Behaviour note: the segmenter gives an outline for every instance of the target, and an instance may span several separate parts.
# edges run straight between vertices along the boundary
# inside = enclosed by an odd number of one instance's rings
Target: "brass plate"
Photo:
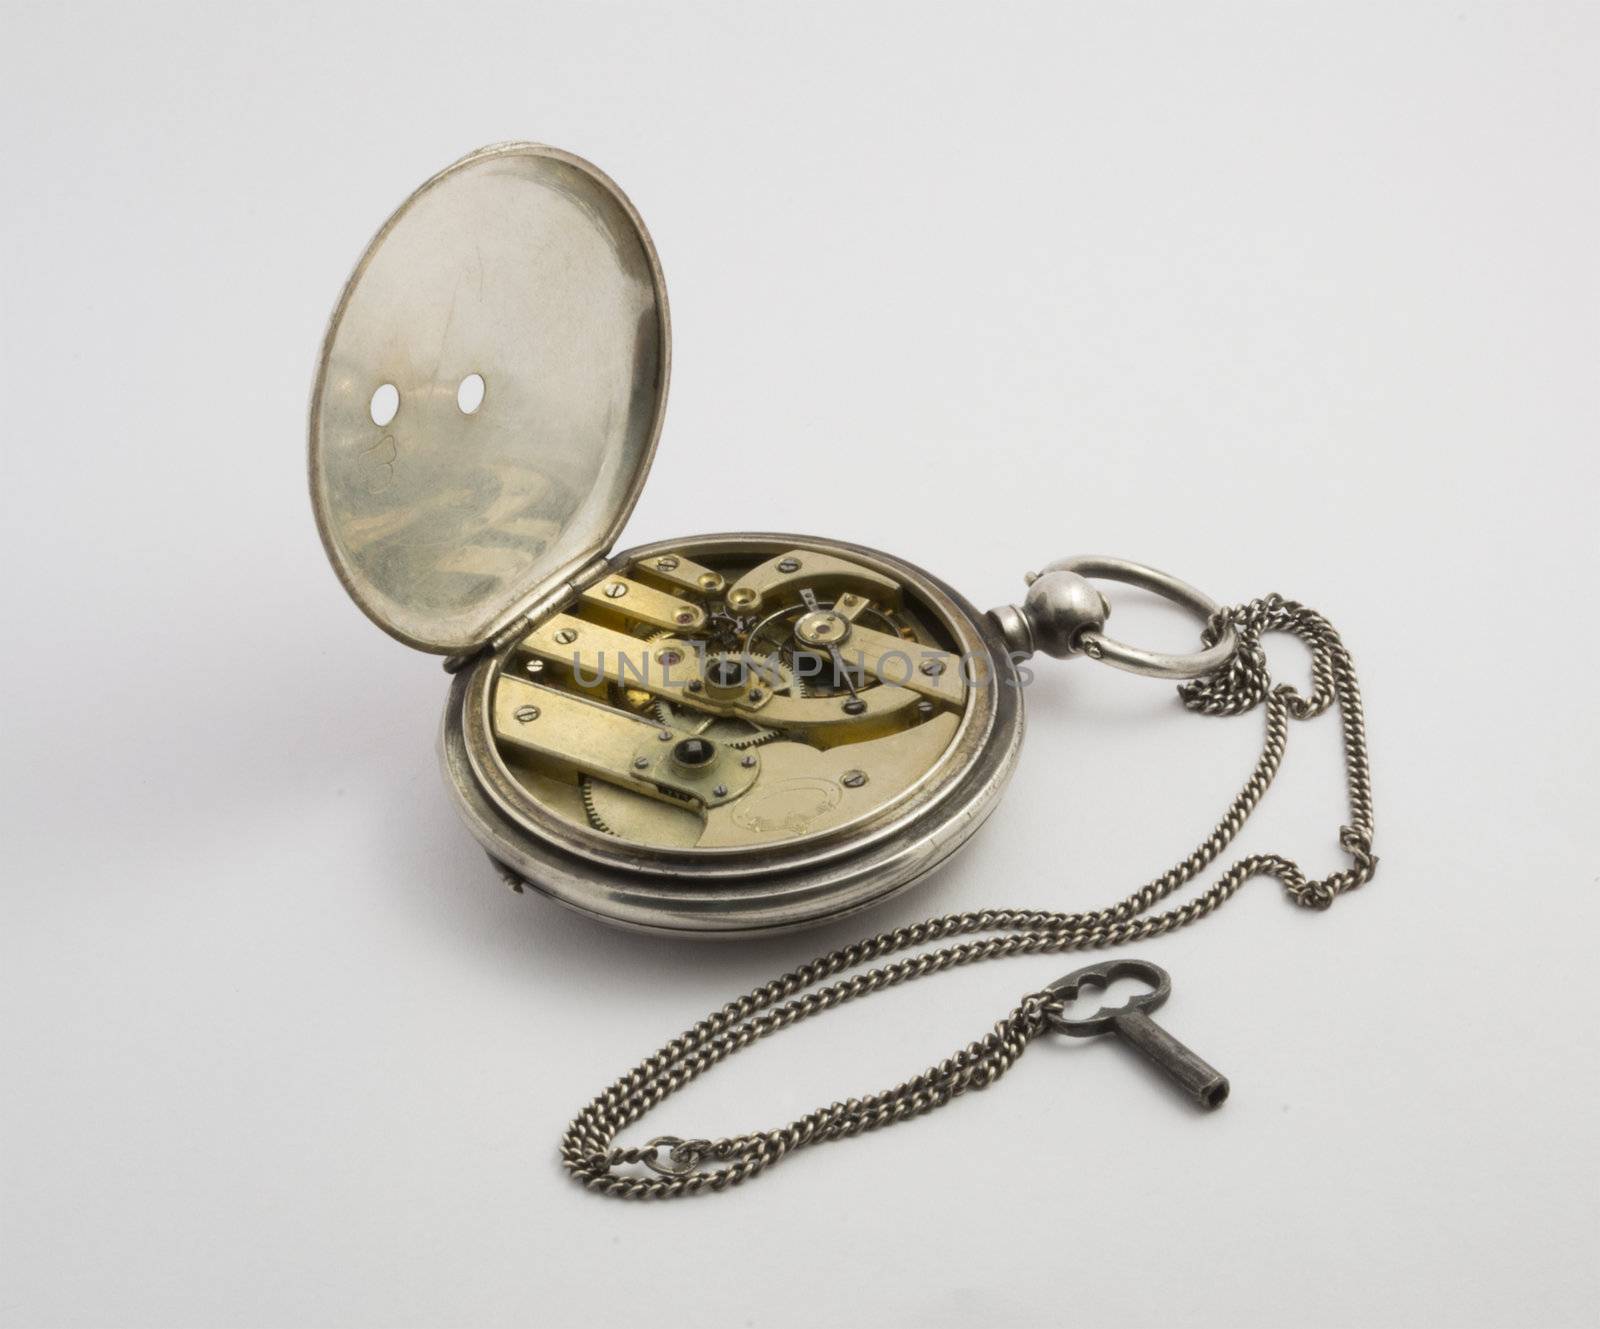
[[[489,703],[493,740],[525,763],[505,762],[525,796],[584,832],[658,851],[754,848],[847,831],[885,813],[924,786],[953,742],[968,703],[968,686],[949,630],[902,585],[873,567],[809,549],[766,558],[758,551],[706,562],[692,546],[612,568],[533,624],[502,660]],[[668,758],[681,739],[694,739],[704,764],[691,771]],[[577,810],[568,794],[549,795],[576,785]]]

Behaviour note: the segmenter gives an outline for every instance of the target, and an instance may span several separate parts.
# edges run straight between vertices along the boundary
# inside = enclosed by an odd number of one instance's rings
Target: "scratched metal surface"
[[[519,603],[610,545],[633,507],[654,449],[666,393],[669,351],[665,292],[648,235],[626,199],[597,169],[567,153],[526,144],[505,144],[474,153],[427,182],[390,218],[361,259],[330,322],[312,405],[310,468],[317,519],[329,555],[352,597],[381,626],[409,644],[444,654],[480,643]],[[384,424],[371,408],[375,392],[386,385],[398,390],[398,411]],[[483,382],[482,402],[469,412],[461,406],[461,383],[474,374]]]

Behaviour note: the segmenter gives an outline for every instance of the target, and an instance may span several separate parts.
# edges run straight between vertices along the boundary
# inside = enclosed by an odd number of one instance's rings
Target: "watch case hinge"
[[[555,589],[539,591],[502,626],[475,648],[446,658],[443,662],[444,671],[451,674],[458,672],[485,654],[497,654],[530,630],[534,622],[549,610],[569,600],[606,571],[609,560],[602,553],[569,577],[563,579]]]

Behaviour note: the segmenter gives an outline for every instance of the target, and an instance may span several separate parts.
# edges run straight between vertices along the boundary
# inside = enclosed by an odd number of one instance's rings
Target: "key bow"
[[[1073,1036],[1089,1036],[1112,1031],[1115,1017],[1134,1011],[1151,1012],[1163,1005],[1171,993],[1171,978],[1166,970],[1150,962],[1129,958],[1119,958],[1104,961],[1079,969],[1049,984],[1045,990],[1048,998],[1045,1008],[1046,1017],[1053,1030]],[[1064,1013],[1065,1007],[1084,989],[1106,989],[1119,978],[1134,978],[1151,984],[1151,991],[1133,995],[1122,1005],[1102,1008],[1092,1016],[1069,1020]]]

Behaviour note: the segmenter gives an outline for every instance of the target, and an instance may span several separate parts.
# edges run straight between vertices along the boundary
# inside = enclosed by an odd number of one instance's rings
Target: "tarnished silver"
[[[314,510],[327,554],[351,597],[378,625],[411,646],[443,654],[470,652],[613,543],[636,502],[655,451],[668,389],[670,344],[666,291],[655,250],[641,219],[618,187],[588,161],[540,144],[506,143],[474,151],[426,182],[391,216],[363,254],[330,318],[311,401],[309,465]],[[457,395],[463,380],[475,375],[483,380],[483,402],[468,412]],[[382,424],[373,409],[378,388],[398,390],[398,410]]]
[[[1102,948],[1162,935],[1211,913],[1256,875],[1277,878],[1295,903],[1318,910],[1373,876],[1371,796],[1360,697],[1348,652],[1322,616],[1274,595],[1228,611],[1173,576],[1122,559],[1079,557],[1048,565],[1020,604],[982,614],[941,580],[888,554],[823,538],[740,534],[682,539],[611,554],[653,459],[670,376],[669,314],[660,266],[644,224],[618,187],[588,162],[547,146],[511,142],[479,150],[437,174],[399,208],[369,245],[333,311],[310,406],[310,481],[317,524],[331,562],[351,597],[389,634],[443,656],[454,674],[441,745],[447,782],[467,823],[507,881],[612,923],[681,935],[737,937],[812,924],[885,900],[947,859],[988,816],[1015,765],[1023,730],[1020,658],[1082,654],[1143,674],[1194,679],[1178,689],[1189,709],[1216,716],[1266,706],[1266,739],[1255,770],[1212,835],[1191,856],[1116,905],[1079,914],[1006,909],[947,915],[834,950],[712,1013],[603,1092],[574,1119],[561,1146],[567,1169],[589,1189],[624,1197],[676,1196],[735,1185],[803,1146],[907,1120],[999,1078],[1033,1038],[1061,1021],[1062,984],[1031,994],[988,1036],[890,1091],[825,1107],[779,1130],[714,1140],[661,1134],[639,1149],[616,1145],[618,1134],[695,1076],[756,1039],[847,1000],[953,967],[1010,955]],[[648,713],[599,712],[549,646],[585,648],[607,631],[682,657],[682,635],[719,622],[788,615],[805,606],[795,644],[832,660],[846,687],[811,700],[782,669],[753,681],[720,668],[675,689],[659,682],[642,689]],[[1352,866],[1316,881],[1276,854],[1239,859],[1201,896],[1157,914],[1154,905],[1197,876],[1231,842],[1278,771],[1290,722],[1336,706],[1342,717],[1350,819],[1339,835]],[[647,842],[619,834],[590,777],[655,791],[654,826],[669,794],[716,814],[780,760],[783,743],[813,765],[791,770],[738,838]],[[1202,617],[1202,650],[1184,655],[1150,653],[1105,636],[1110,607],[1091,577],[1143,586]],[[764,756],[673,728],[685,697],[714,720],[749,703]],[[1313,652],[1312,695],[1270,684],[1259,642],[1265,631],[1297,634]],[[1137,1001],[1116,1027],[1214,1097],[1218,1087],[1143,1018]],[[884,725],[898,707],[903,763],[870,746],[841,751],[837,727]],[[878,607],[904,599],[934,626],[889,622]],[[844,971],[954,936],[969,938],[842,978]],[[563,821],[537,793],[554,782],[575,818]],[[536,764],[564,756],[566,783]],[[739,552],[752,579],[730,585]],[[565,613],[593,600],[598,618]],[[859,653],[853,681],[840,652]]]
[[[643,221],[614,183],[582,158],[542,145],[506,142],[469,154],[425,183],[388,219],[359,261],[329,322],[310,408],[310,473],[313,508],[331,562],[355,602],[386,631],[415,647],[444,654],[455,678],[441,744],[448,785],[470,829],[509,878],[607,922],[682,935],[744,936],[819,922],[883,900],[938,866],[983,823],[1014,767],[1024,725],[1018,675],[995,625],[947,586],[903,561],[835,541],[758,535],[698,538],[695,548],[732,544],[836,551],[881,568],[925,600],[982,681],[938,765],[884,816],[841,835],[771,848],[658,853],[577,831],[532,803],[488,740],[486,714],[492,677],[531,629],[632,560],[654,553],[657,573],[678,571],[683,540],[613,555],[608,552],[637,498],[656,449],[671,367],[668,303],[658,259]],[[620,577],[599,591],[603,601],[631,605],[636,598]],[[722,590],[722,577],[704,570],[692,582],[704,594]],[[850,622],[832,615],[830,646],[853,635]],[[517,711],[517,724],[538,724],[541,707],[530,703]],[[852,695],[839,705],[852,718],[867,708]],[[796,572],[804,557],[784,558],[780,573]],[[525,677],[545,667],[531,660],[517,667]]]
[[[1318,911],[1370,880],[1376,871],[1370,777],[1360,692],[1349,653],[1327,619],[1295,602],[1274,595],[1213,614],[1204,636],[1211,643],[1235,633],[1240,647],[1219,671],[1178,688],[1185,707],[1204,715],[1236,715],[1265,704],[1266,736],[1256,767],[1211,836],[1187,858],[1112,907],[1079,913],[1003,908],[947,915],[888,931],[824,954],[712,1012],[612,1084],[577,1114],[562,1140],[562,1158],[572,1178],[592,1191],[621,1198],[671,1198],[727,1189],[763,1172],[795,1150],[910,1120],[996,1081],[1050,1024],[1061,997],[1047,989],[1030,994],[985,1036],[913,1078],[877,1094],[830,1104],[777,1129],[712,1140],[659,1137],[642,1148],[617,1145],[618,1135],[679,1089],[730,1055],[772,1033],[848,1001],[955,967],[1016,955],[1096,949],[1146,940],[1186,926],[1215,911],[1255,876],[1275,877],[1295,904]],[[1349,819],[1338,835],[1351,866],[1313,881],[1291,860],[1275,854],[1252,854],[1234,862],[1206,892],[1159,914],[1151,910],[1214,861],[1238,833],[1276,775],[1284,755],[1290,721],[1311,718],[1336,705],[1342,726]],[[1288,684],[1271,685],[1259,639],[1270,631],[1297,635],[1312,653],[1312,692],[1305,697]],[[880,964],[891,956],[955,936],[968,939]],[[640,1165],[666,1175],[643,1175],[630,1169]]]
[[[1030,589],[1024,604],[991,611],[1013,652],[1027,655],[1038,649],[1059,657],[1078,653],[1139,675],[1172,679],[1197,678],[1223,668],[1237,647],[1232,631],[1225,631],[1201,651],[1185,654],[1167,654],[1130,646],[1106,636],[1101,629],[1110,612],[1110,606],[1084,579],[1098,577],[1148,590],[1195,612],[1205,624],[1217,614],[1219,607],[1210,597],[1166,572],[1121,558],[1086,555],[1057,560],[1027,578]]]
[[[1045,991],[1053,1000],[1046,1006],[1046,1016],[1052,1030],[1073,1037],[1093,1037],[1111,1032],[1140,1052],[1204,1109],[1216,1109],[1228,1098],[1229,1080],[1151,1019],[1149,1014],[1164,1005],[1171,993],[1171,978],[1165,969],[1147,961],[1123,957],[1081,968],[1048,985]],[[1090,1017],[1070,1017],[1065,1012],[1065,1004],[1074,1000],[1083,989],[1106,989],[1119,978],[1133,978],[1151,985],[1149,990],[1135,995],[1118,1007],[1103,1007]]]
[[[952,588],[902,560],[860,546],[791,535],[735,534],[697,538],[698,547],[812,548],[839,553],[913,587],[956,636],[964,658],[980,667],[987,684],[974,689],[952,746],[924,787],[886,819],[839,837],[770,848],[653,852],[622,841],[596,839],[551,816],[524,794],[495,750],[488,724],[489,689],[503,654],[485,653],[455,677],[444,721],[441,747],[447,785],[470,831],[520,890],[525,885],[575,910],[627,927],[682,936],[732,938],[782,931],[826,921],[886,900],[942,863],[974,833],[992,811],[1015,766],[1025,726],[1020,681],[995,625]],[[625,565],[653,558],[683,543],[675,540],[623,551],[591,572],[590,585]]]
[[[1017,660],[1039,649],[1060,657],[1080,651],[1149,672],[1182,674],[1216,666],[1233,647],[1227,635],[1196,657],[1158,657],[1116,645],[1100,632],[1110,608],[1088,575],[1133,580],[1210,613],[1211,602],[1173,578],[1119,560],[1081,559],[1050,565],[1019,607],[984,616],[944,583],[890,555],[817,538],[746,535],[690,538],[697,551],[771,548],[779,577],[837,566],[840,555],[919,598],[948,637],[946,659],[906,664],[910,688],[938,691],[949,661],[973,682],[949,747],[929,770],[870,819],[767,846],[653,847],[588,832],[608,824],[589,795],[590,824],[575,827],[532,799],[491,739],[489,713],[495,678],[509,666],[525,677],[544,669],[539,661],[512,661],[530,633],[585,593],[638,614],[674,599],[621,575],[640,561],[704,594],[724,590],[717,571],[684,563],[685,540],[609,554],[649,471],[662,421],[670,366],[669,306],[658,259],[643,221],[616,185],[590,163],[552,147],[505,142],[468,155],[427,181],[390,217],[364,253],[332,313],[310,408],[310,475],[314,511],[330,560],[353,599],[388,632],[415,647],[444,654],[455,679],[441,740],[447,782],[470,829],[505,873],[571,907],[626,927],[729,938],[817,923],[886,899],[939,865],[982,824],[1014,767],[1024,725]],[[835,661],[875,636],[852,620],[863,600],[848,610],[813,603],[796,628],[795,641]],[[842,716],[870,718],[853,685],[837,705]],[[895,788],[855,770],[839,790]],[[738,794],[737,780],[719,779],[704,791],[712,801]],[[533,699],[516,711],[517,725],[545,725]],[[760,596],[743,587],[726,607],[737,616]],[[705,622],[703,610],[686,603],[674,623]],[[630,763],[659,784],[649,756]],[[894,647],[876,634],[880,661]]]
[[[1081,652],[1081,638],[1086,632],[1099,630],[1111,613],[1110,605],[1085,577],[1064,568],[1028,576],[1029,590],[1022,606],[1004,606],[990,612],[1015,656],[1024,658],[1039,651],[1057,658],[1066,658]]]
[[[643,1160],[651,1169],[665,1176],[680,1176],[691,1172],[701,1156],[694,1143],[675,1136],[658,1136],[649,1141],[646,1147],[647,1153]]]

